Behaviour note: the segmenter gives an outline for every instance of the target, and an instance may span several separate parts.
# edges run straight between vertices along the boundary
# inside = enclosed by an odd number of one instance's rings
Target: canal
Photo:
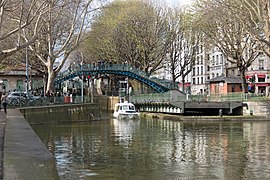
[[[32,126],[41,139],[55,157],[57,162],[57,169],[61,179],[103,179],[118,180],[122,179],[137,180],[143,179],[152,180],[195,179],[270,179],[270,122],[263,121],[259,122],[188,122],[184,122],[165,120],[147,119],[135,120],[122,120],[108,119],[110,120],[96,121],[91,123],[81,124],[47,125],[36,125]]]

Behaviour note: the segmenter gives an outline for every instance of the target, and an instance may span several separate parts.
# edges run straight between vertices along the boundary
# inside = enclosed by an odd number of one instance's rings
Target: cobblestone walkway
[[[3,178],[3,158],[4,142],[5,126],[6,124],[6,115],[3,111],[3,108],[0,112],[0,179],[2,180]]]

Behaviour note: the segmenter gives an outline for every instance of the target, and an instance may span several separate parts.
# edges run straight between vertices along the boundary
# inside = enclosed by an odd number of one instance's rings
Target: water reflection
[[[95,122],[87,124],[49,126],[34,126],[33,128],[50,150],[56,156],[58,171],[62,179],[161,179],[270,179],[270,154],[270,142],[269,138],[270,130],[270,122],[221,122],[187,123],[174,121],[152,120],[123,120],[111,119],[113,120]]]
[[[114,119],[112,121],[112,128],[113,128],[110,135],[119,145],[125,147],[123,148],[128,148],[130,144],[131,146],[133,142],[133,137],[135,133],[139,130],[140,126],[140,120],[139,119],[135,120]]]

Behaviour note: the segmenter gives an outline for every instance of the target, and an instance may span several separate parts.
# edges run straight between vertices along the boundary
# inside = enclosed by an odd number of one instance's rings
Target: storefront
[[[248,85],[248,89],[250,93],[252,93],[264,95],[269,95],[270,91],[270,82],[267,81],[267,74],[259,73],[256,73],[252,74],[246,75],[246,77]]]

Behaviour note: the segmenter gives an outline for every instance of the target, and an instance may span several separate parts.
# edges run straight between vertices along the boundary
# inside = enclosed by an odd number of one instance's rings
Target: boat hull
[[[115,113],[113,114],[114,118],[123,119],[138,119],[140,117],[139,113]]]

